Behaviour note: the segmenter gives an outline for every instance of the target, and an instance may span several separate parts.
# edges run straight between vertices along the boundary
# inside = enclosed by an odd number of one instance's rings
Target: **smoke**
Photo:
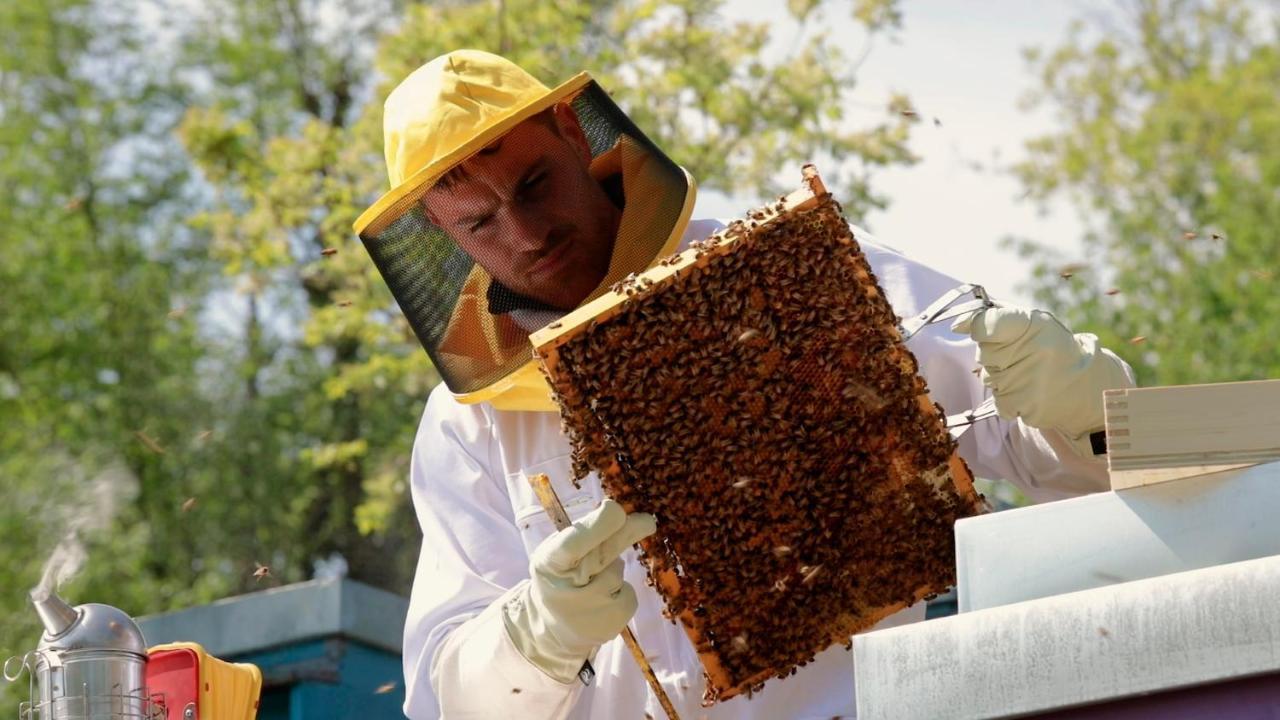
[[[131,500],[137,490],[137,479],[121,462],[114,462],[92,477],[85,480],[83,467],[77,464],[72,467],[71,481],[64,486],[68,493],[69,500],[59,506],[54,522],[63,529],[60,539],[44,566],[40,581],[30,594],[33,600],[43,600],[78,572],[88,559],[83,539],[86,535],[104,530],[110,525],[122,504]]]

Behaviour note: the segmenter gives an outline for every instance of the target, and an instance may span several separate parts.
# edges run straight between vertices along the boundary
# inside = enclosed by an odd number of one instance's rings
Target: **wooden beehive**
[[[606,492],[629,510],[655,513],[659,532],[641,543],[651,582],[692,639],[707,675],[707,703],[752,691],[772,676],[785,677],[825,648],[954,583],[953,521],[980,512],[982,501],[897,330],[897,321],[845,220],[812,166],[805,166],[805,187],[616,287],[531,338],[555,393],[573,450],[575,481],[596,470]]]
[[[1117,389],[1105,391],[1104,401],[1111,489],[1118,490],[1243,468],[1255,464],[1280,460],[1280,379],[1177,386]]]

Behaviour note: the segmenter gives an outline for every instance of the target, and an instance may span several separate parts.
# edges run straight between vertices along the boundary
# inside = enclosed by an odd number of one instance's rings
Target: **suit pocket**
[[[553,521],[537,499],[529,479],[539,473],[548,475],[552,487],[571,520],[577,520],[593,510],[603,498],[594,474],[583,480],[580,487],[575,487],[571,480],[570,456],[565,454],[527,466],[516,472],[508,474],[506,480],[512,501],[514,516],[527,552],[531,553],[544,539],[556,531]]]

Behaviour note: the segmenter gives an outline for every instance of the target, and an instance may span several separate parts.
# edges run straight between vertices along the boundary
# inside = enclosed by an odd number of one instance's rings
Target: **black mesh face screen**
[[[546,114],[526,120],[431,183],[409,193],[361,232],[361,239],[446,385],[456,394],[474,393],[504,378],[531,360],[530,333],[606,291],[609,285],[651,264],[681,223],[691,191],[687,175],[641,133],[594,81],[568,101],[590,146],[590,164],[551,129],[554,118]],[[620,208],[620,215],[611,226],[599,219]],[[616,233],[597,231],[604,226],[616,227]]]

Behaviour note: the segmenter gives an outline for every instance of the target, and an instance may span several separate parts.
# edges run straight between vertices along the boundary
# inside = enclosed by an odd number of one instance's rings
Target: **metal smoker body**
[[[31,670],[33,686],[30,701],[22,704],[19,710],[19,720],[119,720],[163,717],[163,707],[151,699],[146,687],[147,648],[141,630],[125,612],[108,605],[89,603],[73,608],[51,592],[43,598],[33,594],[32,601],[46,629],[37,649],[22,659],[22,666]]]

